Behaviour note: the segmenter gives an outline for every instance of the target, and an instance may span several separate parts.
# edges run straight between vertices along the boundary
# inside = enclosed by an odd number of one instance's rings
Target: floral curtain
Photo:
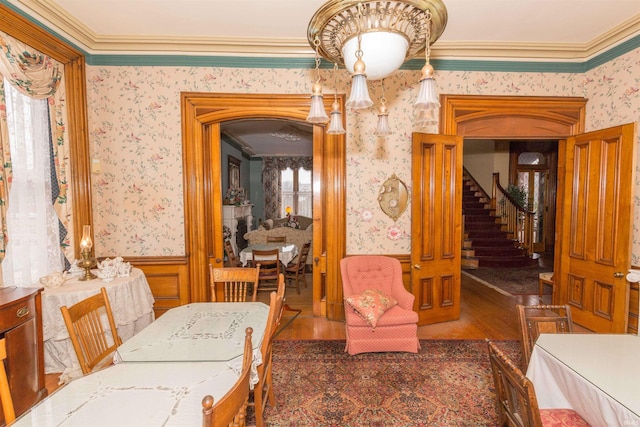
[[[9,137],[6,109],[6,102],[4,86],[4,79],[0,78],[0,169],[0,267],[5,254],[8,242],[7,225],[6,221],[8,206],[8,198],[12,176],[12,171],[10,154]]]
[[[59,218],[60,240],[61,249],[67,260],[73,257],[70,234],[71,210],[68,195],[68,170],[69,148],[68,136],[65,131],[66,121],[65,90],[63,77],[64,65],[0,31],[0,75],[5,78],[23,94],[39,99],[47,99],[49,105],[50,123],[52,134],[52,142],[51,149],[53,154],[52,163],[52,175],[55,175],[52,187],[54,207]],[[0,230],[2,237],[0,252],[0,263],[3,259],[6,245],[6,213],[11,175],[11,163],[10,159],[4,94],[3,89],[0,98],[0,114],[5,116],[0,116],[0,147],[3,163],[0,170]]]
[[[289,168],[293,170],[301,168],[308,170],[313,170],[313,157],[263,157],[262,180],[264,191],[265,218],[277,218],[280,212],[281,196],[281,186],[280,171]]]

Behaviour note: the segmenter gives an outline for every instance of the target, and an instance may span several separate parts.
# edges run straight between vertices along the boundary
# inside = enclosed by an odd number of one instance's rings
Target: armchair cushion
[[[379,319],[384,313],[397,304],[397,301],[392,297],[387,295],[380,290],[374,289],[367,289],[359,294],[353,295],[345,299],[348,305],[354,309],[359,314],[370,324],[372,328],[375,328]]]
[[[417,335],[418,314],[413,309],[414,295],[405,289],[402,277],[402,267],[400,261],[392,257],[375,255],[354,255],[342,259],[340,263],[345,310],[346,349],[351,355],[367,352],[403,351],[416,353],[419,349],[420,345]],[[380,316],[374,327],[346,301],[353,298],[371,289],[375,289],[398,302]]]

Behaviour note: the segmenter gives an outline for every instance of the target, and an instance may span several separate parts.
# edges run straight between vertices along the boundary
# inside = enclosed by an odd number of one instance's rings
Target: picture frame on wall
[[[236,189],[240,187],[240,170],[241,160],[240,160],[230,155],[228,157],[228,181],[230,189]]]

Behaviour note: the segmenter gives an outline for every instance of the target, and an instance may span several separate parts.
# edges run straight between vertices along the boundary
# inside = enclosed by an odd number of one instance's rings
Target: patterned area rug
[[[493,382],[485,342],[481,340],[421,340],[422,350],[418,353],[374,353],[351,356],[344,352],[345,342],[336,340],[318,341],[276,341],[274,343],[273,370],[276,407],[268,407],[265,414],[266,424],[273,427],[329,426],[352,427],[360,426],[389,427],[418,426],[440,427],[461,426],[496,426],[497,420]],[[495,341],[516,363],[520,363],[520,349],[518,341]]]
[[[471,270],[463,270],[462,273],[475,279],[481,283],[509,296],[520,295],[538,295],[539,291],[538,278],[539,273],[551,270],[534,265],[529,267],[509,268],[497,268],[481,267]],[[544,293],[550,295],[552,292],[551,286],[545,286]]]

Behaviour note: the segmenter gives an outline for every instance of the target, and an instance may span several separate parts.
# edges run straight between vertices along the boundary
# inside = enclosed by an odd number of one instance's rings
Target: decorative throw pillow
[[[392,297],[379,290],[368,289],[359,294],[354,295],[347,297],[345,301],[358,313],[374,328],[376,327],[378,321],[383,314],[392,307],[397,305],[397,301]]]
[[[272,228],[276,228],[283,227],[284,225],[288,220],[288,218],[284,217],[286,218],[274,219],[273,220],[273,224]]]

